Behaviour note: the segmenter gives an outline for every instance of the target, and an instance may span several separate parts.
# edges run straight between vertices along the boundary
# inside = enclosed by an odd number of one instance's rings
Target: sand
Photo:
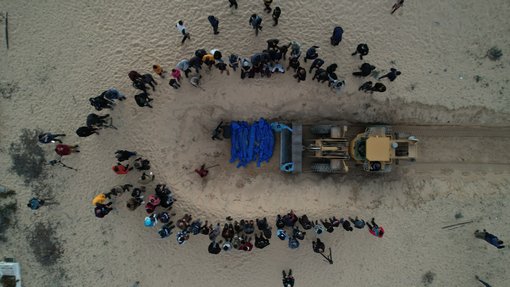
[[[0,144],[1,184],[16,190],[19,209],[16,215],[17,224],[8,230],[8,242],[0,242],[0,256],[14,256],[22,264],[23,286],[131,286],[136,280],[143,286],[280,286],[281,269],[293,268],[297,286],[423,286],[422,276],[429,271],[434,273],[432,286],[479,286],[473,276],[478,275],[495,286],[509,285],[507,250],[498,250],[472,236],[475,229],[485,228],[506,240],[510,237],[508,200],[510,160],[507,154],[510,101],[508,95],[510,1],[409,1],[393,15],[389,14],[393,1],[274,1],[283,9],[279,25],[272,28],[270,17],[263,12],[262,1],[239,1],[239,10],[229,10],[227,1],[130,1],[1,1],[2,12],[9,12],[9,51],[2,42],[0,61],[0,84],[18,86],[9,99],[0,98]],[[416,164],[399,167],[393,174],[382,176],[349,175],[325,177],[309,174],[286,176],[274,169],[276,160],[259,170],[255,168],[239,169],[228,163],[230,148],[228,142],[211,142],[210,132],[220,120],[254,120],[260,117],[311,122],[322,120],[347,120],[353,122],[385,122],[398,125],[460,125],[457,135],[420,132],[420,158]],[[315,219],[331,216],[374,218],[387,230],[384,239],[373,238],[366,230],[349,233],[338,230],[321,238],[332,250],[335,262],[332,266],[311,251],[312,236],[308,236],[297,251],[288,249],[285,242],[273,238],[269,247],[249,253],[235,252],[214,256],[207,253],[208,238],[195,236],[183,246],[178,246],[173,236],[166,241],[142,225],[144,210],[129,211],[124,207],[127,195],[115,200],[115,210],[103,220],[93,217],[91,202],[94,195],[117,184],[136,181],[136,175],[116,176],[110,171],[116,149],[136,150],[151,160],[158,181],[169,184],[177,196],[175,211],[180,215],[188,212],[202,219],[224,222],[226,217],[252,219],[263,216],[273,217],[290,209]],[[148,73],[155,62],[168,69],[200,48],[221,50],[225,56],[233,52],[246,57],[264,48],[269,38],[301,42],[303,50],[314,44],[320,46],[319,54],[328,64],[334,62],[339,66],[337,74],[346,79],[346,92],[336,95],[325,85],[307,80],[299,84],[288,74],[242,81],[236,71],[227,76],[215,70],[204,74],[202,91],[187,84],[175,91],[159,78],[153,110],[136,107],[127,74],[131,69]],[[8,171],[12,163],[7,150],[25,128],[67,133],[66,142],[80,144],[82,152],[64,159],[65,163],[80,170],[76,172],[58,167],[48,168],[45,191],[23,185],[23,179]],[[114,86],[129,97],[111,112],[118,130],[104,130],[98,137],[78,138],[73,131],[84,123],[86,115],[94,111],[87,100]],[[371,52],[364,60],[376,66],[381,75],[396,66],[403,74],[394,82],[384,81],[388,88],[386,93],[370,95],[356,91],[363,81],[350,75],[362,62],[351,54],[359,42],[368,43]],[[63,253],[53,266],[39,264],[27,238],[37,225],[50,223]],[[25,205],[34,192],[51,193],[59,203],[31,212]],[[250,14],[259,13],[264,19],[262,32],[256,38],[247,23]],[[202,163],[218,164],[204,181],[200,180],[192,171]],[[335,25],[341,25],[345,31],[342,43],[335,48],[328,43]],[[183,45],[174,24],[184,19],[192,38]],[[484,58],[487,50],[495,45],[504,52],[499,62]],[[220,19],[220,34],[215,36],[206,18],[211,13]],[[474,126],[496,127],[483,135],[464,134]],[[443,230],[442,226],[471,220],[475,222],[451,231]],[[54,158],[52,146],[44,146],[49,160]],[[5,39],[2,25],[0,38]]]

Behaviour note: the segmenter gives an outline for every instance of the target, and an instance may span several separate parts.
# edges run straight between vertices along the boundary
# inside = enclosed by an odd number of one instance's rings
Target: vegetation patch
[[[23,178],[26,185],[27,185],[32,181],[37,180],[44,177],[44,166],[46,165],[46,161],[43,149],[38,145],[38,135],[42,131],[36,130],[23,129],[18,142],[12,142],[8,150],[12,160],[12,165],[10,170],[14,172],[19,176]]]
[[[55,229],[51,225],[41,224],[37,224],[33,230],[29,234],[27,239],[38,262],[43,266],[52,266],[56,264],[63,254],[63,250],[61,245],[55,235]]]

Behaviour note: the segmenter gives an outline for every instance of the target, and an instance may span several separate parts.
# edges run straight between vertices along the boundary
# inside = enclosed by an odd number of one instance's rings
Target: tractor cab
[[[409,160],[414,161],[417,156],[417,149],[416,144],[418,141],[415,136],[403,137],[393,133],[391,128],[386,126],[373,126],[367,128],[364,133],[358,134],[351,142],[349,151],[352,158],[359,164],[363,165],[363,170],[370,172],[386,173],[391,171],[393,163],[397,164],[401,160]]]

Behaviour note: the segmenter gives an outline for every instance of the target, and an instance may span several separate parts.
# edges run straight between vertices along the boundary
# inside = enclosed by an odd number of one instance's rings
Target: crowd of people
[[[322,234],[333,232],[341,227],[345,232],[367,228],[368,232],[379,239],[384,236],[384,228],[378,225],[373,218],[368,222],[356,217],[339,218],[333,217],[310,220],[306,214],[298,216],[292,211],[283,215],[276,215],[274,226],[265,218],[234,220],[229,216],[223,224],[212,224],[207,220],[203,221],[187,213],[179,217],[171,211],[175,199],[170,187],[163,183],[156,184],[152,189],[148,186],[154,183],[155,175],[151,170],[150,161],[133,151],[117,150],[115,156],[117,163],[111,168],[116,175],[124,175],[134,170],[140,174],[137,186],[127,183],[115,186],[108,192],[96,195],[92,201],[95,217],[102,218],[107,216],[114,207],[114,199],[126,193],[130,194],[130,198],[126,201],[126,209],[133,211],[144,204],[145,210],[144,226],[157,229],[156,233],[162,238],[166,238],[175,233],[176,242],[180,245],[186,243],[192,235],[206,235],[211,240],[207,250],[212,254],[234,250],[249,252],[254,248],[263,249],[270,245],[270,240],[273,236],[273,226],[277,238],[286,241],[290,249],[299,248],[305,237],[312,237],[312,250],[317,253],[324,254],[326,248],[324,243],[320,238]],[[292,68],[293,76],[298,82],[305,81],[308,74],[313,75],[311,79],[323,83],[327,82],[332,89],[339,92],[345,87],[345,80],[335,74],[339,65],[332,63],[326,64],[325,60],[319,57],[320,46],[314,45],[307,48],[303,57],[301,45],[297,40],[283,43],[278,39],[269,39],[265,49],[246,58],[232,52],[227,58],[219,49],[209,50],[199,49],[188,58],[180,60],[173,69],[166,70],[158,64],[152,65],[152,70],[160,79],[166,79],[169,75],[168,84],[175,89],[179,89],[184,81],[183,74],[194,87],[203,89],[201,85],[203,68],[211,71],[213,67],[228,75],[239,70],[241,79],[260,77],[270,77],[276,73],[285,73]],[[133,97],[138,106],[152,108],[153,100],[149,93],[155,91],[158,83],[150,73],[141,74],[131,70],[128,74],[134,88],[141,91]],[[78,137],[87,137],[94,134],[99,134],[100,129],[109,128],[116,129],[109,114],[101,114],[92,113],[87,116],[85,124],[76,130]],[[96,111],[113,110],[118,101],[126,101],[126,96],[113,87],[88,100]],[[62,139],[65,134],[47,132],[39,135],[39,142],[43,144],[56,143],[55,151],[58,156],[62,157],[81,152],[78,145],[64,144]],[[485,231],[476,230],[475,236],[488,242],[498,248],[504,248],[503,242],[496,236]],[[364,92],[386,92],[386,86],[381,82],[365,81],[358,89]],[[364,61],[359,67],[359,71],[353,71],[353,76],[362,78],[374,75],[376,67]],[[280,7],[271,8],[272,0],[264,0],[264,13],[272,13],[273,27],[277,25],[282,12]],[[255,31],[255,36],[263,29],[261,16],[255,13],[250,16],[248,23]],[[192,38],[183,20],[179,20],[175,26],[182,36],[181,44]],[[359,56],[361,61],[370,53],[367,43],[360,43],[351,56]],[[336,46],[342,41],[343,31],[342,27],[336,26],[330,39],[331,45]],[[387,78],[391,83],[402,73],[393,66],[388,73],[375,79],[380,80]],[[210,14],[208,19],[215,35],[219,34],[220,19]],[[31,198],[27,206],[35,210],[45,205],[45,199]],[[291,269],[288,273],[283,271],[283,283],[286,287],[295,285]],[[195,171],[202,178],[209,174],[204,165]],[[392,14],[403,5],[404,0],[400,0],[392,8]],[[238,9],[237,0],[229,0],[230,8]],[[310,59],[310,66],[304,66]]]

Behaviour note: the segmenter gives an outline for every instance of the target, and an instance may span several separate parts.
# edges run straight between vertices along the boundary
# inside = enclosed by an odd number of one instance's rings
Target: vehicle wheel
[[[312,172],[317,173],[334,173],[329,163],[313,163],[311,166],[311,168]]]
[[[315,125],[317,126],[312,126],[310,130],[313,135],[325,136],[329,136],[331,131],[331,125]]]

